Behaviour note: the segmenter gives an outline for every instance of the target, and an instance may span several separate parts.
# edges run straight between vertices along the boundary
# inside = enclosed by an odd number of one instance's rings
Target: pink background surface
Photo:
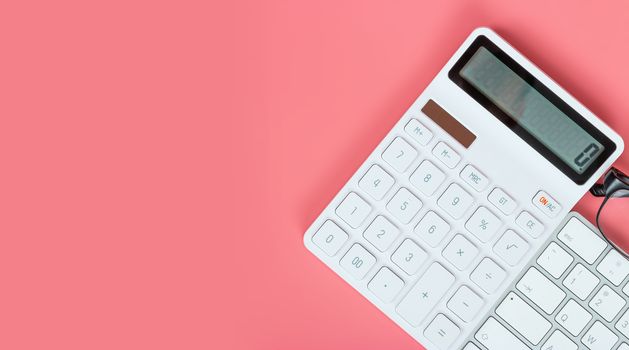
[[[417,349],[416,343],[302,247],[302,233],[473,29],[483,24],[495,29],[629,140],[629,29],[629,8],[626,1],[599,2],[549,1],[403,1],[389,2],[341,1],[209,1],[73,1],[39,2],[26,0],[0,3],[0,268],[0,349]],[[576,209],[591,218],[598,202],[587,197]],[[617,165],[629,170],[627,151]]]

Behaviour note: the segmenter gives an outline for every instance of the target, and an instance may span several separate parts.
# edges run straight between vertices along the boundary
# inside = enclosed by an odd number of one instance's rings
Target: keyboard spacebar
[[[490,317],[476,334],[475,338],[489,350],[532,350],[528,347],[514,335],[502,325],[492,317]]]

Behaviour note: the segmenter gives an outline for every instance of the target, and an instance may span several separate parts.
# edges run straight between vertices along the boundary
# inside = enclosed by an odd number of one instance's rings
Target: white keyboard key
[[[386,303],[392,302],[404,286],[404,281],[396,275],[389,269],[383,266],[368,284],[368,289],[374,293],[377,297]]]
[[[474,203],[474,198],[459,185],[453,182],[447,189],[438,200],[438,205],[447,213],[452,217],[456,219],[460,219]]]
[[[528,234],[533,238],[539,238],[544,231],[544,227],[543,224],[527,211],[522,211],[516,219],[516,224],[521,228]]]
[[[600,280],[592,273],[581,264],[577,264],[563,281],[563,285],[567,287],[571,291],[579,298],[584,301],[591,293],[598,284]]]
[[[454,169],[459,162],[461,158],[459,154],[457,153],[451,148],[443,142],[439,142],[434,148],[432,152],[434,156],[442,162],[449,168]]]
[[[578,349],[577,345],[561,332],[557,329],[549,338],[544,344],[541,349],[544,350],[576,350]]]
[[[420,221],[415,227],[414,232],[428,244],[432,247],[437,247],[448,233],[450,230],[450,225],[436,213],[430,210]]]
[[[341,229],[340,227],[330,220],[326,220],[319,230],[313,235],[312,239],[313,243],[323,250],[326,254],[330,256],[334,256],[348,239],[349,237],[346,232]]]
[[[484,346],[489,350],[532,350],[528,347],[506,328],[491,316],[478,331],[475,335],[475,339],[479,341]]]
[[[535,345],[539,344],[543,338],[551,328],[551,323],[519,297],[511,291],[496,310],[496,314],[504,320],[519,333],[525,338]]]
[[[555,242],[551,242],[545,250],[539,257],[536,262],[546,271],[555,278],[559,278],[567,269],[573,261],[575,259],[573,257],[557,244]]]
[[[438,314],[435,318],[429,325],[424,332],[424,334],[429,341],[436,345],[438,349],[446,350],[450,349],[450,345],[456,340],[460,333],[460,329],[455,324],[442,314]]]
[[[422,206],[422,202],[406,188],[400,188],[398,191],[389,202],[386,207],[392,214],[404,224],[408,224],[419,211]]]
[[[619,348],[616,350],[629,350],[629,345],[626,343],[622,343],[624,344],[621,344]]]
[[[482,350],[476,346],[476,345],[472,343],[468,343],[463,349],[464,350]]]
[[[480,192],[486,189],[489,184],[489,179],[477,169],[471,165],[468,164],[460,173],[460,177],[476,191]]]
[[[493,249],[495,253],[505,261],[509,266],[515,266],[519,263],[529,250],[529,244],[512,230],[507,230],[500,240],[495,244]]]
[[[597,293],[590,302],[589,305],[590,307],[607,321],[610,322],[614,319],[626,304],[624,298],[619,295],[606,285],[604,285]]]
[[[553,218],[561,211],[561,205],[545,192],[540,190],[532,199],[532,203],[546,215]]]
[[[586,332],[581,341],[588,349],[593,350],[611,350],[619,338],[599,321],[596,321],[590,329]]]
[[[340,262],[340,265],[353,275],[356,279],[362,279],[373,266],[376,262],[376,258],[364,248],[359,244],[355,243],[350,249],[343,257]]]
[[[484,303],[482,299],[467,286],[461,286],[447,303],[447,307],[457,316],[466,323],[472,321],[478,314]]]
[[[440,185],[442,184],[446,177],[445,173],[438,168],[431,162],[425,159],[416,170],[412,174],[409,179],[412,185],[426,195],[429,196],[433,195]]]
[[[490,194],[489,193],[488,199],[493,205],[506,215],[510,215],[517,207],[517,203],[507,194],[503,190],[499,188],[494,188]]]
[[[371,206],[364,200],[354,192],[350,192],[336,209],[335,211],[337,215],[351,227],[354,228],[358,228],[364,221],[371,211]]]
[[[605,241],[578,219],[573,216],[566,224],[558,234],[558,238],[572,250],[589,264],[593,264],[605,249],[607,245]]]
[[[405,129],[406,133],[410,135],[413,139],[423,146],[427,145],[433,137],[433,133],[421,123],[417,119],[412,119],[406,124]]]
[[[455,236],[449,244],[443,249],[442,255],[459,270],[462,271],[466,269],[478,254],[479,249],[461,235],[460,234]]]
[[[489,294],[494,293],[506,278],[506,272],[499,266],[489,258],[484,258],[481,262],[471,274],[470,279],[484,291]]]
[[[571,298],[566,304],[558,314],[555,318],[555,321],[562,326],[571,334],[574,336],[578,336],[583,330],[592,318],[592,315],[585,309],[573,300]]]
[[[627,283],[623,289],[623,293],[628,296],[629,296],[629,283]]]
[[[615,327],[617,329],[627,338],[629,338],[629,310],[627,310],[619,320],[616,324]]]
[[[482,242],[485,243],[492,239],[495,234],[502,225],[500,219],[485,207],[479,207],[466,223],[464,227]]]
[[[438,263],[433,263],[410,291],[398,305],[396,311],[412,326],[417,327],[428,315],[428,314],[443,297],[455,281],[455,277],[447,270]]]
[[[367,241],[368,241],[380,251],[385,252],[393,242],[399,235],[400,233],[399,229],[384,217],[379,215],[373,221],[366,229],[363,235]]]
[[[622,283],[629,273],[629,261],[618,253],[615,249],[611,249],[608,253],[603,259],[597,267],[597,271],[601,273],[605,277],[616,286],[618,286]]]
[[[564,292],[534,267],[531,267],[516,285],[516,288],[535,304],[548,314],[552,314],[566,296],[566,293]]]
[[[405,239],[392,256],[391,259],[399,268],[409,275],[415,275],[419,269],[427,258],[429,255],[410,239]]]
[[[382,157],[392,168],[401,173],[405,172],[410,165],[416,157],[418,153],[414,148],[400,137],[396,137],[384,152],[383,151]]]
[[[361,179],[358,186],[372,197],[377,200],[381,200],[394,184],[395,182],[394,178],[390,175],[378,165],[373,165],[368,171]]]

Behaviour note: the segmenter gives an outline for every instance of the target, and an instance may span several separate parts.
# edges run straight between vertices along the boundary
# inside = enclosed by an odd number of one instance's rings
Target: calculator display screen
[[[580,115],[495,45],[482,43],[471,46],[450,73],[450,78],[467,92],[558,167],[574,179],[578,179],[582,183],[588,170],[592,171],[613,151],[615,145]]]

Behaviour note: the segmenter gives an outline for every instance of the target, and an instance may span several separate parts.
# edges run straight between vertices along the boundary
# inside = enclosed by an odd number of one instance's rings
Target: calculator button
[[[517,265],[527,253],[529,249],[529,244],[512,230],[507,230],[500,240],[495,245],[493,249],[495,253],[503,259],[508,265],[513,266]]]
[[[476,346],[476,345],[472,343],[468,343],[463,349],[464,350],[482,350]]]
[[[545,192],[540,190],[532,199],[532,203],[545,214],[553,219],[561,210],[561,205]]]
[[[443,256],[459,270],[463,271],[467,268],[478,254],[479,251],[477,247],[475,246],[461,235],[456,235],[452,240],[445,248],[442,253]]]
[[[489,294],[494,293],[502,283],[507,276],[504,270],[489,258],[484,258],[481,262],[471,274],[470,279],[484,291]]]
[[[373,165],[368,171],[361,179],[358,186],[375,199],[380,201],[395,183],[395,179],[391,176],[378,165]]]
[[[593,264],[603,252],[607,245],[597,234],[579,220],[573,217],[565,225],[558,234],[558,238],[572,250],[589,264]]]
[[[438,314],[426,329],[424,333],[427,339],[437,346],[438,349],[448,350],[460,334],[460,329],[455,324],[442,314]]]
[[[450,230],[450,225],[436,213],[430,210],[420,221],[415,227],[414,232],[427,243],[430,247],[437,247],[446,236]]]
[[[396,137],[388,147],[382,154],[382,158],[398,172],[403,173],[410,165],[417,156],[417,151],[409,144],[400,137]]]
[[[484,207],[479,207],[476,211],[465,224],[465,228],[482,242],[485,243],[491,240],[502,224],[499,218],[486,208]]]
[[[599,321],[596,321],[592,326],[585,334],[581,340],[582,343],[587,347],[592,350],[611,350],[618,340],[618,336],[616,335],[606,327]]]
[[[615,328],[619,330],[625,337],[629,338],[629,310],[627,310],[615,325]]]
[[[574,259],[573,257],[557,244],[555,242],[551,242],[545,250],[539,257],[536,262],[546,271],[555,278],[559,278],[566,271],[573,261]]]
[[[522,211],[519,215],[516,220],[516,224],[521,228],[528,234],[533,238],[539,238],[544,231],[544,227],[542,223],[534,217],[527,211]]]
[[[581,264],[577,264],[563,281],[563,285],[565,286],[579,298],[584,301],[592,292],[598,284],[600,280],[593,274]]]
[[[434,262],[428,269],[409,292],[398,305],[396,309],[397,313],[410,324],[415,327],[419,326],[422,321],[427,317],[429,313],[443,297],[455,281],[455,277],[447,270],[438,263]]]
[[[338,216],[350,226],[353,228],[358,228],[363,222],[371,211],[371,206],[364,200],[354,192],[350,192],[346,197],[336,209],[335,211]]]
[[[489,184],[489,179],[483,174],[474,167],[468,164],[460,173],[460,177],[476,191],[480,192],[486,189]]]
[[[462,320],[467,323],[473,320],[478,314],[484,303],[481,297],[480,297],[469,288],[466,286],[461,286],[447,303],[447,307]]]
[[[548,314],[552,314],[559,305],[566,297],[566,293],[564,292],[534,267],[531,267],[521,279],[517,282],[516,287],[521,293]]]
[[[443,142],[439,142],[433,149],[432,154],[449,168],[453,169],[459,163],[461,158],[459,154],[457,153],[451,148]]]
[[[341,260],[340,265],[346,270],[351,273],[354,277],[358,279],[362,279],[373,266],[376,262],[376,258],[363,247],[359,244],[354,244]]]
[[[487,350],[532,350],[528,347],[506,328],[502,325],[493,317],[489,317],[488,319],[478,331],[475,335],[475,339],[481,343]]]
[[[612,249],[608,253],[603,259],[597,267],[597,271],[601,273],[605,277],[616,286],[619,286],[629,273],[629,261],[618,253],[616,250]]]
[[[415,275],[419,269],[427,258],[429,255],[410,239],[405,239],[392,256],[391,259],[399,268],[409,275]]]
[[[589,305],[590,307],[607,321],[610,322],[614,319],[625,305],[626,301],[619,295],[606,285],[604,285],[597,293],[590,302]]]
[[[445,173],[438,168],[431,162],[425,159],[410,177],[411,184],[416,188],[426,195],[429,196],[433,195],[440,185],[442,184],[446,177]]]
[[[387,303],[393,301],[398,294],[402,289],[404,285],[404,281],[396,275],[389,269],[386,267],[382,267],[374,277],[369,283],[368,286],[369,290],[373,292],[378,298]]]
[[[404,224],[408,224],[421,208],[423,203],[406,188],[401,188],[398,191],[389,202],[386,207],[390,212]]]
[[[592,318],[592,315],[585,309],[578,304],[578,303],[571,299],[566,304],[559,312],[555,318],[555,321],[571,334],[574,336],[578,336],[583,330]]]
[[[417,119],[412,119],[406,124],[405,129],[406,133],[412,137],[416,141],[423,146],[427,145],[433,137],[433,133],[421,123]]]
[[[330,220],[326,220],[319,230],[312,236],[312,241],[329,256],[334,256],[348,239],[349,237],[340,227]]]
[[[556,330],[543,345],[541,349],[548,350],[576,350],[578,349],[577,345],[573,342],[559,330]]]
[[[438,200],[437,204],[452,217],[456,219],[460,219],[474,203],[474,198],[459,185],[453,182]]]
[[[363,235],[367,241],[368,241],[375,247],[379,250],[383,252],[389,248],[389,247],[398,236],[400,233],[399,229],[383,216],[377,216],[365,231]]]
[[[510,292],[507,296],[497,308],[495,313],[499,316],[515,330],[534,345],[538,345],[552,327],[550,322],[543,316],[534,309],[526,302],[513,292]]]
[[[500,188],[494,188],[488,197],[489,202],[490,202],[497,208],[506,215],[510,215],[517,207],[517,203],[508,195]]]

